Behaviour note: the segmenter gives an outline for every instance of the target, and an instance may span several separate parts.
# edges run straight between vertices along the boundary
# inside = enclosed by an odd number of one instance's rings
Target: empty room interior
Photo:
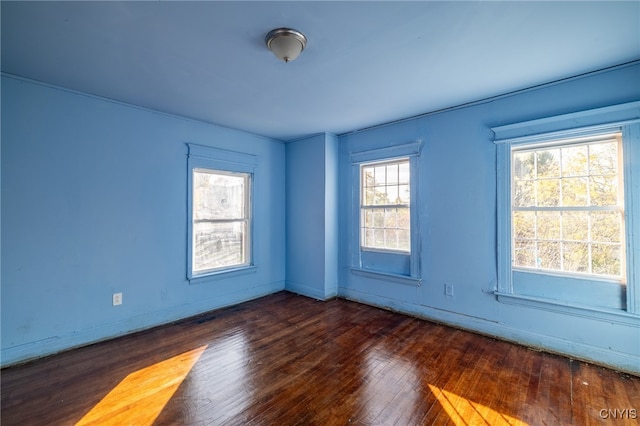
[[[1,1],[1,422],[6,425],[65,424],[314,425],[637,424],[640,408],[640,1],[509,2],[368,1],[40,2]]]

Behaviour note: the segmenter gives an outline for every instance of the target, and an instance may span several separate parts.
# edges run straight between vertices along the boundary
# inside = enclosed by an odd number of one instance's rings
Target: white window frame
[[[196,173],[205,174],[215,176],[231,176],[243,179],[243,208],[240,216],[231,218],[199,219],[192,214],[192,254],[196,252],[196,233],[195,229],[197,223],[225,224],[242,224],[241,262],[233,263],[216,267],[196,269],[196,257],[192,255],[192,260],[191,268],[193,276],[200,276],[228,269],[235,269],[250,265],[251,241],[251,174],[244,172],[232,172],[225,170],[221,170],[205,168],[194,168],[192,171],[192,183]],[[196,188],[192,186],[192,213],[195,211],[195,194]]]
[[[421,285],[420,246],[421,242],[418,211],[417,210],[419,189],[419,158],[422,147],[422,141],[407,143],[352,153],[350,156],[352,173],[351,180],[353,187],[352,195],[350,250],[351,258],[350,265],[352,274],[375,279],[418,287]],[[363,248],[361,244],[361,194],[362,182],[361,166],[365,164],[393,162],[408,158],[410,169],[410,251]],[[409,265],[403,272],[394,271],[394,266],[400,263]],[[366,261],[366,256],[376,256],[376,266],[371,266]]]
[[[512,217],[515,212],[530,212],[534,213],[553,212],[561,214],[571,212],[581,212],[585,213],[606,212],[621,214],[621,239],[620,244],[621,256],[621,275],[611,275],[599,274],[591,271],[585,272],[572,272],[562,269],[563,255],[560,256],[560,269],[554,269],[513,264],[513,269],[525,272],[546,273],[596,280],[626,283],[626,251],[624,223],[624,189],[622,148],[622,136],[620,132],[597,134],[585,137],[555,140],[537,143],[511,146],[512,158],[518,153],[537,152],[552,149],[560,149],[573,147],[586,146],[616,139],[617,159],[617,205],[600,206],[589,203],[579,206],[515,206],[512,199],[511,211]],[[562,181],[565,177],[562,173],[562,167],[559,163],[559,176],[550,178],[546,177],[526,179],[535,184],[541,181],[550,180],[557,180],[560,184],[558,188],[560,201],[563,197],[563,190]],[[553,240],[539,239],[536,234],[530,241],[537,245],[539,241],[558,243],[562,254],[563,245],[569,241],[562,238],[563,220],[560,220],[559,227],[560,236]],[[591,247],[596,244],[610,244],[589,239],[581,242],[588,245],[588,267],[591,268],[591,260],[592,256]],[[514,195],[515,170],[512,164],[511,173],[511,191]],[[512,252],[515,252],[516,237],[512,234]],[[587,179],[587,194],[591,194],[590,189],[590,181]],[[581,178],[590,178],[592,174],[577,176]]]
[[[240,274],[255,272],[255,259],[253,247],[255,246],[254,218],[254,197],[255,177],[257,172],[258,158],[253,155],[205,146],[193,144],[188,144],[187,200],[187,278],[191,284],[196,284],[214,279],[231,277]],[[193,180],[194,172],[199,170],[219,174],[226,174],[246,177],[247,185],[245,189],[245,217],[240,220],[246,221],[246,232],[244,236],[244,259],[242,263],[199,271],[194,271],[194,247]]]
[[[373,212],[377,210],[382,210],[383,216],[386,209],[407,209],[410,215],[411,210],[410,199],[408,203],[392,202],[385,204],[367,204],[365,192],[367,187],[365,186],[364,177],[365,168],[374,168],[384,166],[407,164],[410,172],[411,166],[409,158],[399,158],[399,159],[361,163],[360,166],[360,251],[394,252],[406,254],[410,253],[411,249],[410,244],[407,249],[387,247],[378,247],[371,245],[366,245],[365,229],[367,229],[365,221],[366,213],[369,210]],[[402,184],[398,182],[390,184],[385,180],[384,188],[395,186],[399,188]],[[403,229],[398,227],[390,228],[383,226],[382,229],[393,229],[397,231]],[[411,179],[409,176],[409,191],[411,186]],[[409,239],[411,231],[410,224],[409,224]],[[377,227],[373,227],[374,230],[381,229]]]
[[[497,151],[498,257],[498,287],[496,293],[499,301],[565,313],[627,323],[635,322],[640,311],[640,248],[637,242],[640,237],[640,198],[637,193],[640,181],[640,101],[492,128]],[[600,135],[616,132],[622,132],[624,197],[625,207],[624,211],[626,264],[625,276],[620,280],[590,277],[570,277],[565,274],[542,273],[538,271],[521,271],[512,266],[511,171],[512,148],[533,146],[551,141]]]

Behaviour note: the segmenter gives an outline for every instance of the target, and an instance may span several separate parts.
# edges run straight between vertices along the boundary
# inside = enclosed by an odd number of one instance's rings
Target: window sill
[[[361,252],[382,253],[388,253],[392,254],[408,256],[411,254],[410,250],[389,249],[377,248],[366,247],[362,247],[360,248]]]
[[[248,274],[256,273],[258,268],[254,265],[250,265],[237,268],[221,270],[222,271],[216,271],[209,273],[188,278],[190,285],[195,285],[218,280],[225,279]]]
[[[593,307],[589,307],[567,304],[557,301],[541,298],[498,292],[494,292],[499,302],[512,305],[522,306],[581,317],[603,321],[640,328],[640,317],[636,315],[620,310]]]
[[[404,275],[382,272],[378,271],[368,270],[357,268],[350,268],[352,274],[369,278],[397,283],[400,284],[407,285],[415,287],[420,287],[422,282],[421,278],[412,277]]]

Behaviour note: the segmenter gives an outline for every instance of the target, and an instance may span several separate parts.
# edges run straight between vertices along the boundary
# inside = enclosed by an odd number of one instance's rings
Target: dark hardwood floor
[[[1,370],[1,425],[133,424],[186,425],[327,425],[520,424],[545,425],[590,424],[637,424],[640,417],[640,378],[409,317],[340,299],[322,302],[284,292],[170,325],[59,354],[24,365]]]

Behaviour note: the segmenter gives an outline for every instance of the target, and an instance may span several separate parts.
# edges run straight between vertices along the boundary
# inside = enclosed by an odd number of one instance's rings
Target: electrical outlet
[[[112,302],[113,306],[121,305],[122,303],[122,293],[114,293],[113,295]]]
[[[449,284],[445,283],[445,295],[448,296],[453,296],[454,294],[454,288],[453,284]]]

